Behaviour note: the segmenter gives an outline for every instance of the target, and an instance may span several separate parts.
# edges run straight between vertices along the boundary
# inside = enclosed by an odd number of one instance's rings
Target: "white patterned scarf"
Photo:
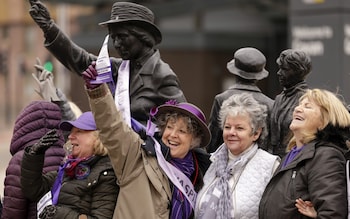
[[[116,90],[115,95],[115,103],[117,107],[117,109],[121,112],[125,122],[131,127],[131,118],[130,107],[129,86],[129,79],[130,75],[129,60],[123,60],[118,70],[118,74]]]
[[[241,173],[246,165],[250,160],[256,153],[259,147],[255,143],[248,151],[240,156],[233,160],[229,160],[228,150],[226,146],[221,148],[215,155],[217,160],[211,165],[215,165],[216,177],[215,182],[211,185],[206,193],[201,200],[204,200],[200,207],[199,212],[196,218],[201,219],[210,219],[214,218],[219,219],[230,219],[234,218],[233,210],[232,197],[232,192],[237,182],[236,181],[234,187],[230,189],[229,181],[232,176],[236,173]]]

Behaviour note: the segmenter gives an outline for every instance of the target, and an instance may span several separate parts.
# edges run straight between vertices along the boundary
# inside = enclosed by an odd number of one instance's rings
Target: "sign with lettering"
[[[311,88],[322,88],[337,92],[343,96],[348,103],[350,103],[350,89],[348,85],[350,84],[350,65],[348,61],[350,57],[350,12],[348,16],[342,11],[333,11],[318,13],[292,13],[290,19],[290,29],[289,27],[290,45],[292,49],[300,49],[306,52],[311,56],[312,62],[312,73],[307,78],[307,82]]]

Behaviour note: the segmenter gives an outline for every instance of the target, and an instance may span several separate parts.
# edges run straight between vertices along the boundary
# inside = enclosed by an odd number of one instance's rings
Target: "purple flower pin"
[[[175,100],[170,100],[166,102],[165,103],[165,104],[170,105],[176,105],[179,103]]]

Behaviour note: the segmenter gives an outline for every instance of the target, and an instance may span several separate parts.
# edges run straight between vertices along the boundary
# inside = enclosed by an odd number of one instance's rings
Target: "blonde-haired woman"
[[[281,164],[267,186],[260,203],[259,215],[261,219],[274,218],[306,218],[298,210],[296,206],[296,200],[302,200],[312,203],[317,213],[317,218],[346,218],[348,210],[347,207],[347,195],[345,165],[346,161],[344,153],[347,149],[346,140],[350,138],[350,115],[342,102],[335,94],[329,91],[321,89],[313,89],[307,91],[300,99],[299,104],[294,110],[293,115],[293,119],[290,125],[293,136],[289,143],[288,147],[290,150],[287,155],[283,158]]]
[[[68,138],[71,145],[71,150],[64,164],[60,167],[59,171],[53,171],[43,175],[41,174],[42,162],[45,152],[53,143],[57,141],[59,134],[56,130],[51,130],[32,146],[26,148],[21,167],[22,174],[21,179],[22,190],[26,197],[32,200],[39,201],[38,208],[38,214],[40,219],[78,218],[94,218],[105,219],[112,218],[119,190],[119,188],[116,183],[116,178],[105,147],[100,140],[99,136],[93,116],[91,112],[85,112],[77,119],[73,121],[65,121],[60,124],[60,129],[66,131],[70,131]]]

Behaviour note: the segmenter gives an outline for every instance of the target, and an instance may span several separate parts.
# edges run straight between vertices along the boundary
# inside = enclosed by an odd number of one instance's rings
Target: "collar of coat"
[[[332,147],[342,152],[346,157],[350,158],[350,152],[345,143],[350,139],[350,127],[344,128],[338,127],[328,124],[324,129],[317,132],[316,135],[316,139],[308,143],[308,147],[304,148],[302,153],[298,154],[296,158],[285,168],[281,169],[282,165],[280,165],[274,175],[276,175],[284,171],[295,168],[302,160],[306,160],[311,158],[314,156],[315,150],[319,147]],[[282,158],[281,164],[286,158],[286,156]]]
[[[330,124],[329,124],[322,130],[317,132],[316,136],[316,140],[329,142],[333,143],[336,147],[338,147],[343,150],[348,150],[348,148],[347,143],[350,147],[350,127],[347,127],[343,128],[338,126],[334,126]]]

